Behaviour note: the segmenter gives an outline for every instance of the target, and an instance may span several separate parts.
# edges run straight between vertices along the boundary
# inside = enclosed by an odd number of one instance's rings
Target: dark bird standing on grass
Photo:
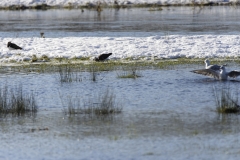
[[[97,57],[94,58],[95,61],[104,61],[111,55],[113,54],[111,53],[107,53],[109,54],[102,54]]]
[[[224,66],[221,66],[220,68],[220,72],[215,70],[209,69],[205,69],[195,70],[191,71],[191,72],[204,75],[207,76],[213,77],[214,78],[218,80],[227,80],[228,77],[237,78],[235,77],[240,76],[240,71],[233,71],[227,72]]]
[[[21,51],[22,48],[15,44],[10,42],[8,42],[7,47],[12,50],[15,50],[20,49]]]

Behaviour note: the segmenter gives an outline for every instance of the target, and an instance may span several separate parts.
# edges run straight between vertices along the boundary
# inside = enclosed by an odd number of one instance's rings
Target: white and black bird
[[[107,53],[109,54],[102,54],[97,57],[94,58],[95,61],[104,61],[111,55],[113,54],[111,53]]]
[[[211,69],[205,69],[195,70],[191,71],[191,72],[204,75],[207,76],[212,77],[218,80],[226,80],[229,78],[227,77],[235,78],[239,76],[240,75],[240,71],[234,71],[236,70],[228,72],[227,72],[224,66],[220,66],[220,71],[218,71]]]
[[[11,50],[15,50],[19,49],[22,50],[22,48],[15,44],[10,42],[8,42],[7,47]]]
[[[215,65],[217,64],[211,65],[209,60],[207,59],[203,62],[205,62],[205,69],[213,69],[211,70],[219,71],[221,67],[220,65]],[[223,66],[227,66],[225,63]]]

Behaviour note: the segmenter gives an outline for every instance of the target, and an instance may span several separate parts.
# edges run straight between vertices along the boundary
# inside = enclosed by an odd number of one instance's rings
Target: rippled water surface
[[[167,70],[139,70],[140,77],[135,79],[117,78],[123,71],[109,71],[97,73],[97,81],[92,81],[90,72],[73,73],[81,80],[77,82],[65,83],[60,82],[59,73],[30,73],[12,72],[10,66],[8,70],[1,70],[0,81],[0,87],[8,86],[9,90],[21,85],[24,93],[34,93],[39,110],[36,117],[0,117],[0,124],[0,159],[110,159],[183,159],[236,159],[239,155],[239,115],[219,115],[216,111],[216,102],[214,91],[220,92],[225,88],[230,88],[234,96],[239,96],[240,78],[223,82],[189,72],[194,69],[203,68],[203,66],[173,67]],[[118,10],[112,9],[105,9],[100,13],[90,10],[53,10],[39,11],[35,10],[15,11],[0,11],[1,36],[6,37],[25,37],[40,36],[39,32],[45,32],[48,37],[87,36],[105,36],[109,34],[119,36],[141,36],[155,34],[239,34],[239,7],[225,6],[217,7],[171,7],[165,8],[161,11],[150,11],[145,8],[136,9],[130,8]],[[69,117],[63,113],[63,109],[68,105],[69,99],[77,97],[82,101],[90,101],[98,103],[98,97],[106,92],[107,89],[116,96],[116,102],[122,106],[122,113],[102,119],[94,118],[84,115]],[[240,67],[229,65],[228,70],[236,69]]]
[[[42,159],[51,157],[61,159],[78,159],[91,158],[98,159],[97,155],[107,159],[146,159],[144,158],[152,159],[165,158],[170,156],[174,159],[185,159],[190,156],[196,156],[196,159],[201,158],[211,157],[223,159],[227,156],[223,151],[228,149],[228,147],[234,147],[229,157],[234,157],[238,155],[234,149],[239,147],[238,142],[232,146],[231,141],[236,141],[240,130],[239,125],[240,120],[238,115],[233,115],[225,116],[217,114],[213,88],[220,92],[223,88],[231,88],[235,96],[239,96],[239,90],[240,80],[222,82],[203,76],[195,74],[189,71],[200,67],[180,67],[168,70],[139,70],[141,77],[134,79],[129,79],[117,78],[121,71],[98,72],[96,82],[91,81],[91,74],[87,72],[81,72],[75,75],[81,77],[81,82],[61,83],[58,73],[28,73],[1,74],[0,83],[2,88],[6,85],[10,88],[15,88],[21,84],[23,88],[24,93],[34,93],[39,109],[36,117],[1,118],[0,127],[0,131],[2,135],[0,139],[2,147],[0,147],[3,158],[31,159],[33,158]],[[81,115],[69,117],[63,114],[63,110],[64,106],[70,98],[77,96],[80,100],[86,101],[90,99],[97,102],[98,95],[104,94],[108,88],[116,96],[116,100],[122,107],[122,113],[102,119],[96,118],[92,118],[87,115]],[[23,151],[18,152],[18,156],[9,153],[14,145],[17,149],[20,142]],[[224,146],[219,145],[220,141]]]
[[[108,90],[116,96],[116,100],[123,106],[123,110],[127,112],[150,111],[163,111],[194,114],[198,114],[215,111],[215,99],[213,89],[214,88],[221,90],[223,87],[228,88],[238,88],[239,83],[238,79],[225,82],[218,81],[204,76],[195,74],[191,72],[192,68],[178,68],[170,70],[139,70],[141,77],[136,79],[126,78],[118,78],[119,75],[123,74],[121,70],[117,71],[99,72],[96,81],[91,81],[91,73],[85,72],[74,73],[73,77],[77,76],[80,81],[77,81],[61,83],[59,73],[45,73],[41,74],[35,73],[25,74],[27,73],[2,74],[0,81],[3,86],[7,85],[8,87],[16,88],[20,83],[23,87],[24,92],[29,93],[33,92],[36,96],[38,105],[40,109],[62,109],[65,105],[62,101],[67,101],[72,97],[79,97],[82,101],[86,101],[90,99],[93,101],[98,101],[97,97],[103,94]]]
[[[66,36],[84,36],[83,32],[91,33],[98,32],[123,32],[127,32],[127,35],[141,36],[144,32],[150,34],[153,32],[161,34],[218,34],[236,34],[240,32],[239,25],[239,10],[238,6],[216,6],[214,7],[165,7],[160,11],[148,11],[151,9],[145,8],[131,8],[116,10],[118,9],[105,9],[99,13],[93,10],[74,10],[51,10],[41,11],[35,10],[13,11],[0,11],[1,16],[0,19],[1,32],[3,32],[13,36],[35,36],[41,32],[45,32],[49,36],[53,37]],[[124,35],[123,33],[119,35]]]

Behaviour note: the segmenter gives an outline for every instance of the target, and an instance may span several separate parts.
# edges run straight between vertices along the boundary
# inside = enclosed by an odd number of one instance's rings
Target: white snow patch
[[[4,61],[8,59],[19,61],[19,59],[26,60],[34,55],[38,57],[45,55],[50,58],[65,57],[65,58],[94,57],[104,53],[114,53],[109,59],[120,59],[130,57],[151,57],[166,58],[187,57],[196,58],[219,57],[240,57],[240,35],[193,35],[189,36],[183,35],[173,35],[165,36],[155,35],[157,36],[137,37],[73,37],[51,38],[40,38],[36,37],[30,38],[14,38],[13,40],[10,38],[4,38],[0,39],[0,61]],[[8,50],[7,45],[8,40],[24,48],[22,50]]]

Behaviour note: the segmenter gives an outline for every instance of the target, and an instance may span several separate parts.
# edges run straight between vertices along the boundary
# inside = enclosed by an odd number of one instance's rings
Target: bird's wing
[[[231,77],[235,78],[240,75],[240,71],[232,71],[228,73],[228,76]]]
[[[216,65],[209,65],[206,69],[219,70],[220,70],[220,67],[222,66]]]
[[[21,47],[15,44],[15,47],[18,49],[23,49]]]
[[[11,43],[10,47],[14,48],[15,49],[23,49],[14,43]]]
[[[219,79],[219,73],[211,69],[199,69],[201,70],[196,70],[190,71],[197,74],[201,74],[207,76],[213,77],[214,78]]]

